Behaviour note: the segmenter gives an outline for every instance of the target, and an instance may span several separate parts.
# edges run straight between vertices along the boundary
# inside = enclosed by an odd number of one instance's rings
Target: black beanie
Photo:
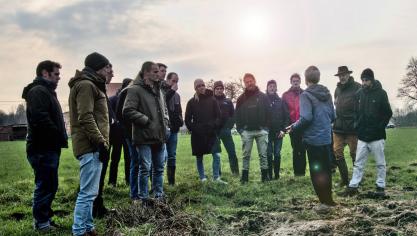
[[[267,88],[270,84],[274,84],[277,85],[276,81],[274,80],[269,80],[267,83]]]
[[[213,89],[218,88],[216,87],[220,87],[224,88],[223,82],[221,81],[216,81],[215,83],[214,81]]]
[[[361,74],[361,79],[364,80],[364,79],[373,81],[374,80],[375,80],[373,71],[369,68],[368,68],[364,70],[363,71]]]
[[[107,58],[100,54],[96,52],[93,52],[86,57],[84,62],[85,66],[90,68],[94,70],[95,71],[97,71],[101,69],[110,64],[109,60]]]

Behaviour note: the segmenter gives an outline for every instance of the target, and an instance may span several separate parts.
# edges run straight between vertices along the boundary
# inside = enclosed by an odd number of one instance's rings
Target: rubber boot
[[[337,167],[338,167],[341,178],[341,182],[340,185],[343,186],[348,186],[349,182],[348,168],[346,162],[344,158],[341,159],[337,160],[336,161]]]
[[[241,181],[242,184],[248,183],[248,181],[249,171],[247,170],[242,170],[242,174]]]
[[[176,167],[174,166],[168,166],[167,169],[167,174],[168,184],[172,186],[176,185],[175,184],[175,171]]]
[[[261,181],[264,182],[268,181],[270,180],[269,175],[269,169],[262,169],[261,172]]]

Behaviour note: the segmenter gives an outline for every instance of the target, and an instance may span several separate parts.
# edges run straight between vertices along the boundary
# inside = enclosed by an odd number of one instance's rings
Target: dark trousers
[[[220,130],[219,135],[219,139],[223,144],[228,154],[229,163],[231,171],[234,174],[239,174],[239,170],[238,161],[236,153],[235,146],[231,132],[231,129],[225,128]]]
[[[315,191],[318,197],[320,202],[325,204],[332,205],[334,204],[332,197],[332,187],[331,164],[331,154],[332,150],[331,145],[315,146],[306,144],[306,147],[308,156],[311,180]]]
[[[129,148],[125,138],[121,136],[114,139],[111,148],[111,158],[109,174],[109,179],[108,183],[111,184],[116,185],[117,181],[118,167],[121,155],[122,148],[123,146],[124,162],[125,181],[128,185],[130,177],[130,157]]]
[[[36,228],[41,228],[49,226],[49,221],[53,214],[51,207],[52,202],[55,197],[58,187],[58,171],[60,155],[60,151],[45,151],[45,152],[33,154],[28,154],[27,158],[34,171],[35,179],[35,188],[33,196],[33,206],[32,210]]]
[[[293,153],[293,165],[294,175],[299,176],[303,176],[305,175],[306,165],[306,151],[305,146],[302,141],[302,137],[301,134],[297,133],[290,133],[291,147],[292,145]]]
[[[105,176],[106,176],[109,159],[110,152],[109,150],[106,154],[100,153],[100,155],[107,155],[104,158],[100,156],[100,160],[102,161],[102,168],[100,176],[99,189],[98,194],[95,200],[94,199],[93,211],[95,211],[104,207],[103,196],[102,198],[103,193]]]

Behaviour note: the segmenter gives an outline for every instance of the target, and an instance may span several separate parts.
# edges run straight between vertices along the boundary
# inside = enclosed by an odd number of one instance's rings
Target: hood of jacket
[[[105,93],[106,93],[106,86],[105,88],[106,79],[96,73],[95,71],[88,67],[85,67],[82,71],[76,70],[76,72],[73,78],[71,78],[68,84],[70,88],[71,88],[80,81],[83,80],[88,80],[94,83],[99,89]]]
[[[22,98],[26,100],[28,92],[34,87],[38,85],[41,85],[46,87],[54,93],[55,88],[56,90],[57,84],[48,81],[42,77],[36,77],[33,81],[33,82],[29,84],[23,89]]]
[[[332,98],[329,90],[324,86],[319,84],[314,84],[310,86],[304,91],[311,93],[309,94],[311,94],[317,99],[320,101],[325,102]]]

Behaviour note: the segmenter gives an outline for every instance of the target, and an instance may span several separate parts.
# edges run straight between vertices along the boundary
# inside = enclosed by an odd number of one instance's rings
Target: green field
[[[250,175],[250,183],[244,186],[240,185],[239,178],[231,176],[226,153],[222,152],[222,166],[223,178],[229,185],[219,185],[210,181],[203,184],[199,181],[195,166],[195,158],[191,156],[190,137],[186,135],[180,136],[177,154],[177,183],[175,187],[164,186],[169,202],[168,206],[156,205],[154,210],[144,209],[131,203],[129,196],[129,189],[124,183],[122,162],[119,166],[118,187],[105,186],[104,195],[106,206],[117,210],[114,214],[104,219],[95,220],[99,232],[109,234],[120,233],[124,235],[174,235],[182,234],[203,235],[256,235],[265,234],[288,235],[334,235],[417,235],[417,128],[388,130],[386,146],[387,174],[387,189],[388,199],[378,200],[367,197],[367,191],[374,190],[375,168],[372,157],[368,162],[364,180],[358,197],[344,199],[334,196],[339,205],[329,215],[323,216],[317,215],[312,209],[318,202],[312,187],[309,176],[296,178],[292,174],[291,149],[288,136],[285,138],[282,153],[281,179],[265,183],[260,182],[259,160],[254,148],[252,157]],[[25,142],[0,142],[0,226],[0,235],[37,235],[32,229],[31,200],[34,186],[32,170],[26,159]],[[55,221],[66,228],[55,234],[71,235],[72,214],[77,193],[79,168],[70,148],[63,151],[59,169],[59,189],[52,208],[59,211]],[[241,168],[241,145],[239,136],[235,136],[236,147]],[[206,173],[211,177],[211,155],[205,158]],[[334,176],[334,184],[340,180],[337,172]],[[347,162],[351,171],[351,161],[347,156]],[[345,155],[349,156],[346,148]]]

